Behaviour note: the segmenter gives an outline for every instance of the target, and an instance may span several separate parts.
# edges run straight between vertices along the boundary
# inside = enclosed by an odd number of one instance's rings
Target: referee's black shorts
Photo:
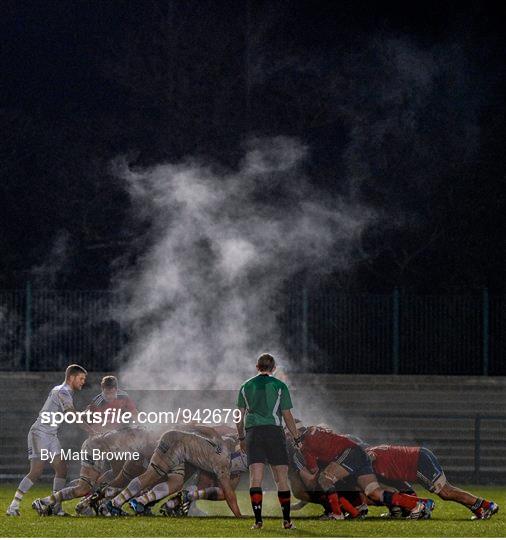
[[[254,426],[246,430],[246,450],[248,461],[248,466],[255,463],[268,463],[271,465],[288,465],[288,458],[285,435],[282,426],[266,425],[264,426]]]

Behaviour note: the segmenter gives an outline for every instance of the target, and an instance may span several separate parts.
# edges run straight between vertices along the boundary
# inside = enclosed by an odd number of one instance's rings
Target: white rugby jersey
[[[65,413],[66,411],[74,409],[73,396],[73,391],[68,384],[64,383],[54,387],[50,392],[43,406],[40,411],[37,419],[32,426],[32,428],[51,434],[57,435],[60,426],[51,426],[50,423],[42,423],[41,418],[41,412],[60,412]]]

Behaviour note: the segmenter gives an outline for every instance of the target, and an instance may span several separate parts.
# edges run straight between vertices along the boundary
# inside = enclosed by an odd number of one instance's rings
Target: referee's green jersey
[[[271,425],[282,426],[282,411],[290,409],[293,407],[288,389],[285,383],[270,375],[264,374],[258,374],[258,375],[244,382],[240,389],[237,403],[237,407],[246,409],[245,427],[246,429],[257,426]]]

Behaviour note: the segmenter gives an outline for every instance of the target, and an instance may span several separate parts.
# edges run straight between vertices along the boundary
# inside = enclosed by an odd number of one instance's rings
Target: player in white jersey
[[[146,470],[151,456],[155,450],[158,437],[157,433],[150,432],[142,427],[135,426],[112,431],[92,436],[85,441],[81,448],[81,467],[79,479],[67,487],[44,498],[35,500],[31,505],[40,515],[45,516],[53,513],[54,506],[64,501],[85,496],[98,485],[110,478],[114,479],[110,485],[117,487],[113,495],[126,486],[131,479],[141,474]],[[112,460],[98,459],[93,456],[96,449],[101,455],[105,452],[117,453],[118,459]],[[128,458],[138,453],[138,458]]]
[[[54,460],[51,464],[54,470],[53,491],[59,491],[66,485],[67,465],[60,455],[61,447],[58,438],[58,426],[52,426],[42,421],[42,412],[59,412],[63,413],[74,410],[73,395],[75,391],[81,390],[86,380],[87,372],[84,368],[76,364],[67,366],[65,373],[65,383],[56,386],[51,390],[47,399],[39,413],[38,418],[31,427],[28,434],[28,458],[30,462],[30,471],[20,482],[13,499],[6,512],[10,516],[20,516],[19,505],[24,495],[40,477],[43,472],[45,464],[41,456],[41,450],[56,452]]]
[[[236,517],[241,517],[235,493],[230,483],[230,468],[231,462],[230,453],[233,446],[219,437],[206,437],[201,434],[178,431],[168,431],[163,434],[151,459],[150,465],[145,473],[133,479],[123,491],[106,504],[104,510],[111,515],[118,515],[122,513],[121,506],[144,490],[149,489],[164,480],[170,475],[180,469],[183,464],[188,463],[199,469],[210,472],[215,475],[222,490],[227,503]],[[173,486],[169,491],[173,493],[180,490],[183,484],[184,472],[177,485]]]

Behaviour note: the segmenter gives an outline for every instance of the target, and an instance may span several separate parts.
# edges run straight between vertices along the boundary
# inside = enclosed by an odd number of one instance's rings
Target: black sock
[[[288,490],[286,491],[278,491],[278,499],[280,503],[282,509],[283,517],[284,521],[286,521],[290,522],[290,491]]]
[[[255,522],[258,523],[262,522],[262,503],[263,495],[261,487],[256,487],[254,488],[250,488],[250,498],[255,518]]]

